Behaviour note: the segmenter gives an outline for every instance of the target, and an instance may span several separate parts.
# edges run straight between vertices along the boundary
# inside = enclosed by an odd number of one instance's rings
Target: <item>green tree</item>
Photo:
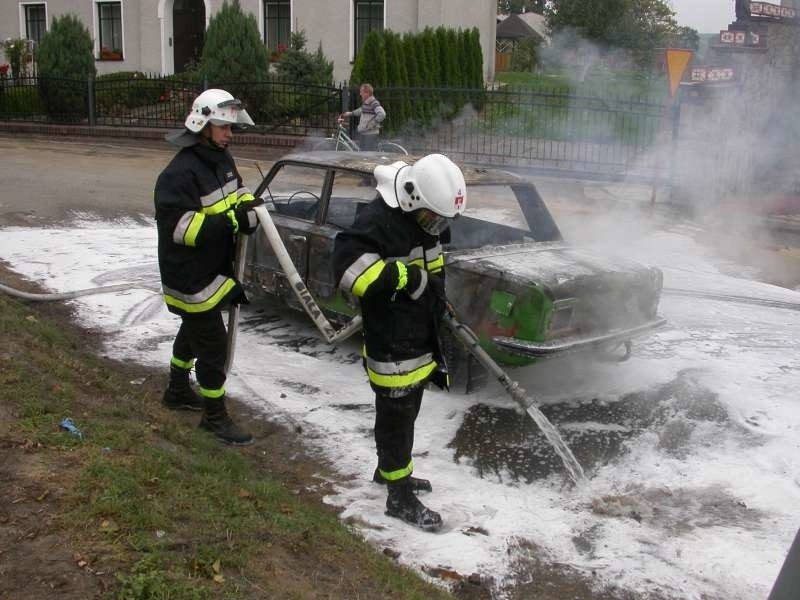
[[[364,42],[356,57],[350,79],[351,86],[358,86],[363,83],[369,83],[375,86],[385,85],[387,80],[387,69],[384,36],[383,31],[372,30],[365,37]]]
[[[275,66],[277,80],[281,82],[281,86],[273,88],[281,93],[272,98],[267,95],[263,96],[261,100],[264,111],[270,113],[278,112],[282,119],[290,119],[320,113],[322,107],[338,112],[341,108],[338,104],[334,107],[330,105],[331,96],[328,90],[333,83],[333,63],[326,59],[320,44],[315,52],[311,53],[306,50],[306,36],[303,30],[291,33],[289,47]]]
[[[635,60],[641,64],[646,64],[652,60],[653,49],[665,45],[678,29],[672,10],[665,0],[550,0],[545,10],[548,26],[554,34],[570,30],[577,32],[579,38],[590,41],[607,50],[621,48],[630,51]]]
[[[68,13],[53,19],[50,29],[43,35],[38,48],[37,57],[40,90],[43,102],[48,113],[52,118],[73,121],[80,120],[88,115],[88,99],[87,80],[96,74],[93,44],[91,36],[87,29],[76,15]]]
[[[210,18],[200,62],[199,72],[210,84],[234,82],[263,81],[268,78],[269,66],[269,58],[267,50],[260,37],[257,21],[252,14],[245,14],[240,7],[239,0],[225,1],[219,11]]]
[[[670,41],[670,46],[678,48],[691,49],[695,51],[699,50],[700,40],[698,31],[688,26],[679,26]]]
[[[534,12],[542,14],[545,8],[546,0],[498,0],[497,5],[497,10],[498,14],[506,14],[517,13]]]
[[[308,85],[329,86],[333,85],[333,62],[326,59],[320,44],[314,53],[310,53],[305,49],[306,41],[305,34],[303,30],[291,33],[289,47],[276,64],[276,73],[281,80],[292,83]]]
[[[407,62],[402,42],[399,35],[389,30],[384,30],[384,42],[386,54],[387,76],[387,86],[399,89],[392,90],[392,97],[381,100],[387,112],[387,121],[384,125],[387,131],[396,131],[410,118],[411,110],[408,92],[409,80],[408,75]]]

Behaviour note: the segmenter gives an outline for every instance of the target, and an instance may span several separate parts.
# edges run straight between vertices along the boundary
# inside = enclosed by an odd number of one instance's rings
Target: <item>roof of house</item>
[[[511,39],[515,40],[535,37],[546,42],[549,38],[547,31],[545,17],[541,14],[529,12],[530,13],[514,14],[509,15],[497,24],[496,35],[497,39]]]

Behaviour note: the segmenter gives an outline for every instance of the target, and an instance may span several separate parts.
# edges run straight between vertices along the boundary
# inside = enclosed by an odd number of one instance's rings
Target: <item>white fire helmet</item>
[[[466,183],[461,169],[448,158],[440,154],[429,154],[410,166],[402,161],[376,167],[374,173],[377,183],[376,188],[387,205],[394,208],[399,207],[405,212],[410,213],[422,209],[427,209],[446,219],[452,219],[462,214],[466,206]]]
[[[219,89],[207,89],[194,100],[190,114],[186,117],[185,128],[194,133],[198,133],[209,123],[220,126],[230,125],[247,126],[253,126],[254,123],[246,110],[242,108],[242,104],[240,100],[234,98],[229,92]]]

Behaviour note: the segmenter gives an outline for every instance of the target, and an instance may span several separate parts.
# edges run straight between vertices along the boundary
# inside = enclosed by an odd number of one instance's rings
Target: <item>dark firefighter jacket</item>
[[[170,311],[180,315],[191,315],[220,309],[228,305],[247,301],[240,283],[234,279],[233,266],[235,234],[240,228],[243,233],[253,232],[257,222],[238,223],[234,212],[242,203],[255,200],[252,193],[245,187],[229,152],[197,144],[180,150],[157,179],[154,195],[158,233],[158,256],[164,297]]]
[[[373,388],[393,396],[404,395],[428,380],[437,371],[438,347],[437,335],[438,321],[435,309],[437,298],[426,285],[428,272],[443,277],[444,257],[439,237],[425,233],[410,215],[389,207],[379,197],[360,212],[352,228],[341,232],[336,236],[333,259],[334,273],[341,289],[359,297],[363,321],[365,366]],[[416,289],[408,289],[408,265],[416,265],[426,271]]]

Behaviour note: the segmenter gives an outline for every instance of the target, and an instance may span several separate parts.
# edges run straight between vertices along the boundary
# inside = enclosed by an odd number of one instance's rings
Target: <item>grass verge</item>
[[[197,416],[163,410],[159,401],[165,374],[97,357],[98,336],[73,326],[63,306],[25,304],[0,294],[0,334],[5,343],[0,351],[0,445],[5,455],[0,464],[0,478],[10,490],[0,509],[0,597],[39,598],[203,599],[208,598],[446,598],[451,596],[373,549],[340,521],[334,511],[320,502],[319,490],[312,489],[324,467],[312,460],[296,460],[297,434],[263,422],[251,421],[260,442],[245,449],[226,448],[196,429]],[[59,426],[64,417],[71,417],[84,436],[79,439]]]

